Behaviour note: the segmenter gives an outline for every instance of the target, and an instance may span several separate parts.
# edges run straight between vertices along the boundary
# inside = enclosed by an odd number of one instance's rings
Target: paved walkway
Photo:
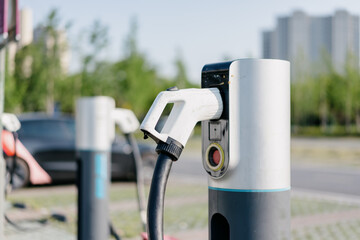
[[[319,229],[323,226],[335,226],[355,222],[360,222],[360,196],[341,195],[298,190],[293,190],[293,196],[299,197],[319,199],[325,199],[329,201],[347,204],[354,204],[359,205],[359,208],[339,211],[294,217],[292,220],[292,230],[300,234],[300,237],[296,237],[293,239],[306,239],[301,236],[303,232],[315,227]],[[76,240],[75,234],[67,232],[61,225],[62,224],[52,220],[44,224],[34,221],[34,219],[43,219],[48,217],[50,212],[46,210],[13,210],[7,211],[9,217],[23,229],[21,230],[7,223],[5,229],[6,240]],[[172,233],[172,236],[179,239],[194,240],[208,240],[208,231],[205,227],[204,229],[195,229],[187,231]],[[181,198],[167,199],[167,205],[190,204],[196,202],[202,202],[206,203],[207,197],[199,196],[194,198],[180,199]],[[136,202],[130,200],[121,204],[115,203],[111,204],[111,208],[119,210],[136,210],[137,207]],[[349,239],[342,236],[340,230],[336,238],[329,239]],[[67,209],[67,213],[74,213],[76,208],[72,207]],[[352,236],[360,238],[355,229]],[[140,240],[140,237],[135,237],[130,240]]]
[[[5,240],[74,240],[77,238],[73,235],[59,228],[54,226],[50,223],[48,224],[44,224],[32,222],[18,222],[19,226],[21,226],[22,230],[20,230],[6,223],[5,232]]]

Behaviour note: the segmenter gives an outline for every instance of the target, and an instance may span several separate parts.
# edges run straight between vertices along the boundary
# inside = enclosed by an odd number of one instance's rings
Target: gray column
[[[76,145],[78,156],[78,240],[103,240],[109,238],[109,225],[108,192],[110,180],[111,150],[111,144],[113,139],[114,127],[114,123],[112,119],[112,112],[115,107],[115,103],[113,99],[108,97],[90,97],[78,99],[76,106]]]
[[[290,62],[279,60],[251,59],[241,59],[231,62],[207,65],[203,68],[202,87],[218,87],[223,97],[224,105],[223,114],[219,120],[206,121],[202,123],[203,151],[203,165],[209,176],[209,236],[211,240],[243,239],[260,240],[290,239],[290,75]]]
[[[4,239],[4,214],[5,208],[5,178],[6,166],[5,161],[3,158],[3,153],[2,144],[0,144],[0,177],[0,231],[0,239]],[[4,105],[5,83],[5,61],[6,49],[1,47],[0,52],[0,119],[2,119],[2,115],[4,111]],[[0,123],[0,140],[2,136],[2,130],[3,128],[1,120]]]

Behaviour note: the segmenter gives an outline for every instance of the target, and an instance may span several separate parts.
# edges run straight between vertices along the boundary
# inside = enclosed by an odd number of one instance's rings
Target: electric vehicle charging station
[[[111,144],[114,137],[115,128],[112,119],[112,112],[115,108],[115,102],[112,98],[106,97],[92,97],[77,99],[76,108],[76,147],[78,154],[78,240],[93,240],[108,239],[110,233],[109,230],[108,189],[110,181],[110,170]]]
[[[15,114],[7,113],[2,113],[1,121],[4,128],[9,131],[15,133],[13,132],[17,132],[21,127],[21,124],[19,120],[16,116]]]
[[[135,139],[132,133],[138,129],[140,124],[135,115],[132,111],[127,109],[115,108],[115,102],[113,98],[102,96],[96,97],[86,97],[77,100],[76,109],[76,146],[79,156],[78,166],[79,186],[78,211],[78,240],[100,240],[107,239],[110,233],[108,207],[108,189],[111,177],[110,173],[111,163],[111,149],[112,143],[115,137],[115,124],[118,125],[131,147],[135,162],[138,204],[144,232],[146,227],[146,206],[144,184],[142,169],[142,161],[139,149]]]
[[[20,38],[20,20],[18,0],[0,0],[0,117],[1,119],[4,112],[4,97],[5,93],[4,89],[5,85],[5,71],[6,49],[7,44],[12,41],[18,41]],[[0,216],[4,216],[4,210],[3,206],[5,205],[5,183],[3,178],[0,178]],[[5,170],[6,167],[2,156],[0,156],[0,176],[4,176],[6,171]],[[0,239],[4,239],[4,223],[3,218],[0,218]],[[0,143],[0,152],[2,152],[2,147]],[[2,129],[2,124],[0,121],[0,129]],[[0,132],[0,140],[1,138],[1,130]]]
[[[13,186],[13,176],[16,166],[16,160],[17,156],[16,151],[16,143],[18,138],[17,131],[21,128],[21,124],[19,120],[16,116],[15,114],[7,113],[3,113],[1,118],[2,126],[12,134],[14,139],[14,152],[12,165],[9,171],[10,172],[9,181],[9,185],[6,187],[5,192],[8,193]]]
[[[208,175],[209,195],[209,239],[214,240],[243,239],[269,240],[278,239],[290,239],[290,65],[288,61],[264,59],[241,59],[235,61],[205,65],[202,71],[201,89],[188,89],[163,92],[158,95],[141,125],[140,129],[158,143],[157,151],[159,155],[151,187],[148,206],[148,233],[151,240],[163,239],[163,205],[167,179],[173,161],[178,159],[196,122],[202,121],[202,144],[203,166]],[[167,103],[175,104],[161,133],[153,129]]]

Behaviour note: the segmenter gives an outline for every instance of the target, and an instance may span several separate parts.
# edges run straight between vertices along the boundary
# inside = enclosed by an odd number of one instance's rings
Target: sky
[[[277,17],[289,15],[295,10],[302,10],[311,15],[331,15],[338,9],[344,9],[355,15],[360,15],[360,2],[356,0],[304,0],[300,1],[290,0],[224,0],[220,1],[208,0],[183,0],[179,1],[155,0],[103,0],[99,1],[91,0],[19,0],[20,8],[27,7],[32,9],[35,26],[45,20],[51,9],[58,8],[64,26],[69,21],[73,23],[69,36],[70,43],[76,46],[78,43],[79,35],[88,29],[96,19],[109,27],[110,42],[105,53],[106,58],[110,60],[120,59],[124,54],[124,41],[129,32],[131,20],[136,19],[138,26],[137,38],[140,51],[144,53],[153,66],[157,68],[163,76],[170,77],[175,75],[175,60],[178,55],[184,60],[189,78],[196,83],[200,83],[201,69],[206,63],[221,62],[226,58],[235,59],[251,57],[261,58],[261,31],[275,28]],[[79,60],[76,53],[72,53],[71,70],[75,72],[79,65]]]

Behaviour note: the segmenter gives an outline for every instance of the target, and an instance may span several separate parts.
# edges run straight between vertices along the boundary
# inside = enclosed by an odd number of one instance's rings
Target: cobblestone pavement
[[[345,240],[360,239],[360,196],[340,195],[307,191],[297,189],[292,191],[292,239],[296,240],[309,239],[324,239]],[[62,225],[63,224],[54,220],[49,220],[45,223],[34,220],[37,219],[47,219],[51,212],[45,209],[31,210],[21,210],[11,209],[7,211],[9,217],[23,229],[20,230],[8,223],[5,225],[5,232],[6,240],[46,240],[50,239],[55,240],[76,240],[75,233],[67,231]],[[179,231],[172,232],[171,235],[179,239],[194,240],[204,240],[208,239],[207,227],[205,226]],[[206,203],[207,199],[205,195],[192,198],[184,199],[179,197],[167,199],[167,207],[175,206],[182,204]],[[116,203],[111,203],[111,209],[115,211],[133,210],[136,211],[136,203],[132,200],[128,200],[122,204]],[[76,210],[73,206],[66,210],[74,214]],[[134,237],[130,240],[139,240],[141,237]]]
[[[51,240],[74,240],[76,239],[74,235],[67,232],[50,224],[45,224],[29,222],[23,222],[18,224],[24,229],[20,230],[8,224],[6,225],[5,236],[5,240]]]
[[[20,201],[27,198],[32,200],[27,203],[30,207],[26,210],[8,209],[7,216],[24,229],[20,230],[9,224],[5,226],[5,240],[61,240],[76,239],[76,190],[73,186],[57,186],[23,189],[13,195]],[[360,239],[360,196],[344,195],[297,189],[292,189],[292,240],[299,240],[351,240]],[[169,180],[181,179],[181,185],[172,186],[168,184],[165,207],[169,207],[169,211],[164,211],[174,218],[165,218],[166,223],[173,222],[168,230],[170,235],[182,240],[208,240],[207,219],[207,186],[206,177],[197,177],[198,173],[194,170],[199,169],[200,174],[204,174],[201,167],[201,156],[200,151],[196,150],[196,157],[192,152],[188,154],[194,159],[182,159],[183,165],[179,164],[173,168],[173,173]],[[358,169],[359,164],[357,164],[360,154],[359,145],[360,139],[345,139],[339,144],[332,139],[304,139],[300,138],[292,140],[295,157],[300,155],[299,160],[310,159],[313,167],[313,159],[318,164],[329,164],[336,169],[338,165],[329,163],[332,158],[336,163],[340,158],[342,163],[348,163],[347,167]],[[126,192],[126,196],[115,196],[113,191],[113,200],[110,207],[113,220],[117,221],[117,229],[128,229],[132,227],[132,230],[120,232],[121,236],[131,236],[122,240],[141,240],[138,233],[140,228],[132,225],[139,225],[139,220],[135,195],[134,186],[129,183],[115,183],[115,193]],[[34,220],[48,218],[53,212],[63,212],[70,220],[66,223],[61,223],[51,219],[45,225]],[[194,171],[189,177],[185,177],[183,166],[191,166]],[[130,222],[129,225],[122,225],[118,223]],[[357,189],[358,185],[355,183],[350,185]],[[196,184],[202,188],[192,187]],[[180,189],[184,192],[174,193]],[[197,168],[193,164],[200,164]],[[193,188],[190,192],[187,188]],[[42,200],[47,198],[49,202]],[[188,223],[191,217],[192,223]],[[185,151],[183,157],[187,156]]]

